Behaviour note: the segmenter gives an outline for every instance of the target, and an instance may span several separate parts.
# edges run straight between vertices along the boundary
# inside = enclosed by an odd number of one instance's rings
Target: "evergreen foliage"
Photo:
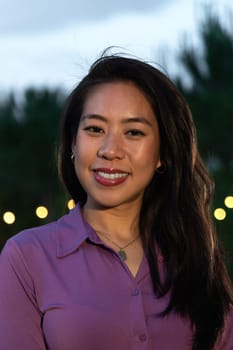
[[[13,94],[0,104],[0,162],[1,166],[0,175],[0,213],[1,217],[0,222],[0,245],[2,246],[8,237],[25,228],[38,225],[42,223],[42,221],[36,217],[35,212],[36,206],[43,205],[48,208],[49,214],[47,218],[43,223],[51,220],[57,217],[65,206],[64,201],[64,195],[58,180],[56,164],[56,155],[57,151],[59,122],[64,101],[64,95],[58,90],[50,91],[47,89],[38,90],[31,88],[26,90],[22,100],[17,102]],[[2,219],[3,212],[10,210],[14,212],[16,216],[16,220],[14,224],[10,225],[6,225]]]
[[[233,277],[233,209],[229,209],[224,206],[224,200],[226,196],[233,195],[233,139],[232,135],[233,129],[233,32],[220,19],[216,14],[211,11],[206,14],[204,21],[200,24],[200,37],[202,46],[199,48],[186,43],[183,47],[180,53],[180,62],[191,79],[191,86],[187,87],[184,83],[181,78],[177,78],[177,84],[186,98],[192,111],[197,129],[197,134],[200,150],[207,166],[215,181],[215,193],[214,208],[220,207],[225,209],[227,214],[226,219],[220,222],[216,222],[217,230],[222,241],[230,257],[229,261],[231,274]]]

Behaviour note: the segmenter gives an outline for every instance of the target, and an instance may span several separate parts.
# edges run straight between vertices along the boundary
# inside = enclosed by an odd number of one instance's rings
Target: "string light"
[[[3,221],[7,224],[13,224],[16,220],[15,214],[14,213],[10,211],[6,211],[3,215]],[[40,218],[41,219],[45,219],[48,215],[48,209],[44,206],[38,206],[36,209],[36,216]],[[214,211],[214,216],[216,220],[223,221],[226,217],[226,211],[222,208],[216,208]],[[224,198],[224,203],[227,208],[233,208],[233,196],[228,196]],[[67,206],[69,210],[73,209],[75,206],[75,202],[72,198],[67,202]]]
[[[4,213],[3,216],[3,221],[7,224],[13,224],[15,221],[16,220],[15,215],[13,212],[9,211],[8,211]]]
[[[218,208],[214,210],[214,216],[217,220],[221,221],[225,219],[226,217],[226,211],[222,208]]]
[[[75,207],[75,203],[73,199],[71,199],[67,202],[67,206],[69,210],[73,209]]]
[[[233,208],[233,196],[227,196],[224,201],[225,206],[228,208]]]
[[[38,218],[43,219],[47,217],[48,215],[48,209],[44,206],[40,206],[36,208],[36,213],[37,217],[40,217]]]

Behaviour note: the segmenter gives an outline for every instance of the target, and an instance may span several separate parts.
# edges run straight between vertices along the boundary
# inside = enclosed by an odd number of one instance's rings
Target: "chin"
[[[124,198],[126,199],[120,198],[109,198],[110,196],[106,197],[108,198],[90,198],[86,203],[87,206],[92,208],[101,209],[122,208],[136,204],[136,205],[140,205],[141,203],[141,198]]]

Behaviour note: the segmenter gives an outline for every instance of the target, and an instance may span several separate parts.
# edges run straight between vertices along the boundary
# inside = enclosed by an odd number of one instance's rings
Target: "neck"
[[[134,210],[132,207],[127,209],[122,210],[118,208],[106,208],[102,209],[98,208],[94,208],[84,204],[83,211],[83,215],[86,221],[97,231],[106,233],[113,238],[119,239],[123,241],[128,241],[130,240],[139,234],[139,229],[138,225],[139,219],[139,212]]]

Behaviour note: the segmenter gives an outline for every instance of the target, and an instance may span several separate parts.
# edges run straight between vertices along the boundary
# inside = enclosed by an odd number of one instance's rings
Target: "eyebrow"
[[[140,123],[145,124],[151,126],[152,126],[151,122],[147,119],[143,117],[129,117],[131,118],[126,118],[122,120],[122,124],[135,123]],[[81,121],[86,120],[84,119],[93,120],[98,120],[102,121],[106,123],[108,122],[108,119],[103,116],[96,114],[86,114],[88,115],[84,115],[81,117]]]

